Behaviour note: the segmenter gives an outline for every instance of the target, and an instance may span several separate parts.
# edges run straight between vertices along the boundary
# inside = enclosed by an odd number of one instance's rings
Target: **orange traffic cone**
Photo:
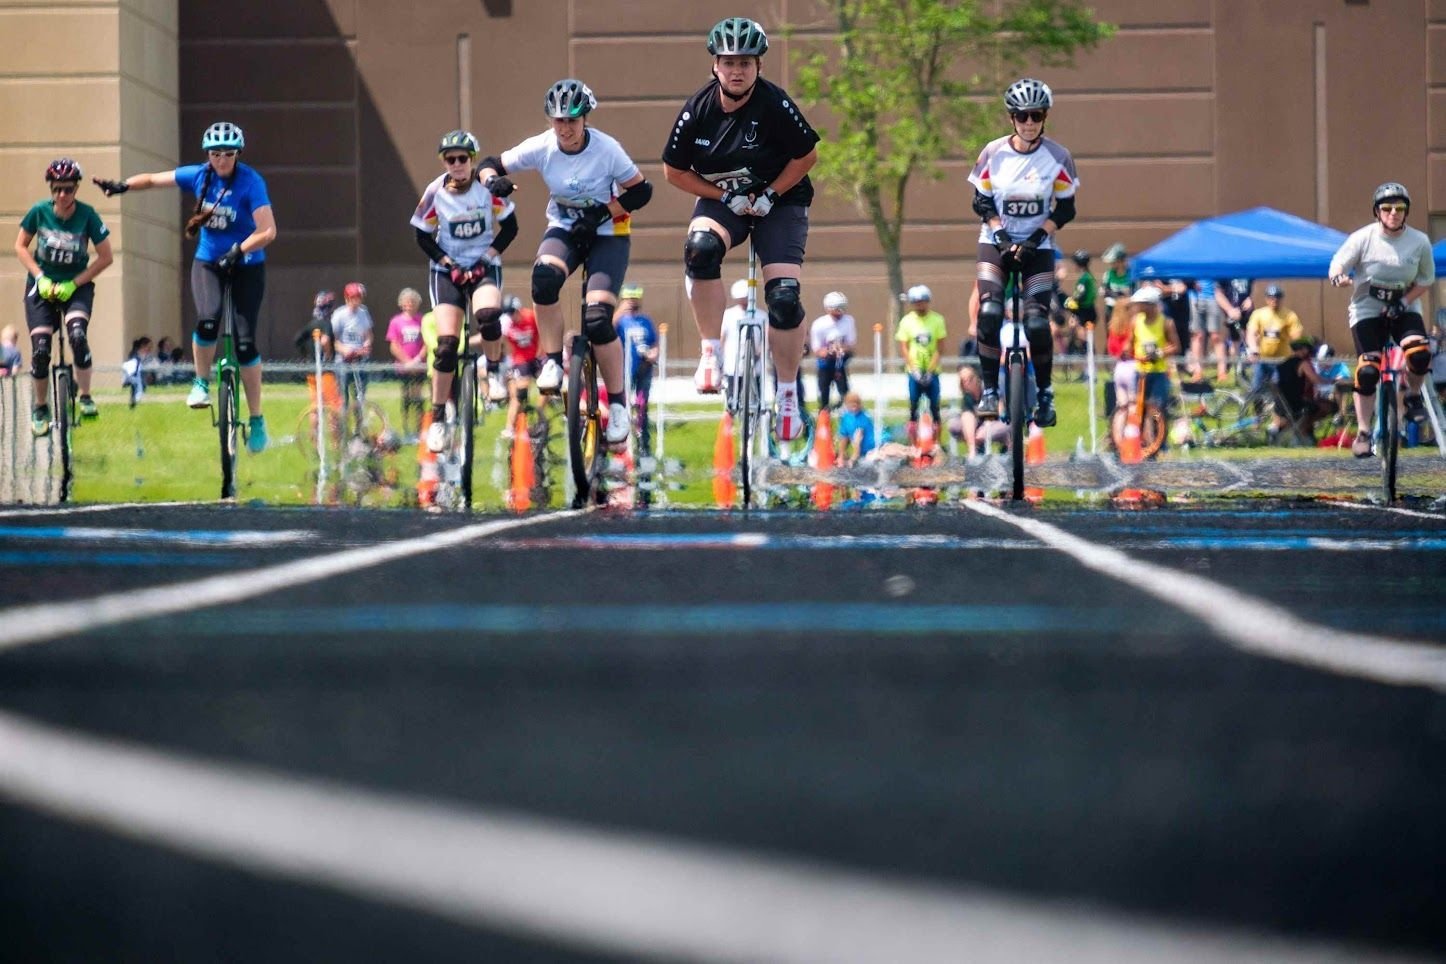
[[[715,502],[720,508],[728,508],[733,506],[737,488],[732,476],[735,464],[733,416],[729,413],[725,412],[719,426],[715,441],[713,491]]]
[[[509,494],[509,503],[514,512],[522,513],[532,508],[531,494],[535,484],[535,470],[529,430],[525,413],[519,410],[513,428],[514,436],[511,449],[511,484]]]
[[[1141,441],[1141,428],[1139,420],[1132,416],[1126,420],[1123,435],[1120,441],[1119,450],[1120,461],[1125,464],[1136,464],[1143,460]]]
[[[420,506],[429,507],[435,504],[436,494],[439,484],[439,472],[435,453],[431,452],[426,443],[427,430],[433,422],[432,413],[428,410],[423,413],[418,451],[419,475],[417,486],[418,501]]]
[[[814,451],[816,467],[820,473],[831,471],[835,464],[835,456],[829,410],[823,407],[818,414],[815,426],[814,443]],[[813,500],[818,509],[827,509],[831,507],[834,486],[826,482],[815,483],[813,491]]]
[[[1026,446],[1025,462],[1030,465],[1038,465],[1044,463],[1046,456],[1046,444],[1044,431],[1036,425],[1030,425]],[[1026,486],[1024,492],[1025,499],[1036,504],[1044,499],[1044,489],[1034,486]]]

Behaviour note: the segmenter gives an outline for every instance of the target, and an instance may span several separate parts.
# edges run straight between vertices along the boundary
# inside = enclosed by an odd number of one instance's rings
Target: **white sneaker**
[[[553,358],[547,358],[535,382],[540,393],[554,395],[560,393],[564,377],[562,368]]]
[[[441,453],[446,449],[448,440],[448,427],[445,422],[434,421],[429,427],[426,436],[426,443],[429,450],[435,454]]]
[[[617,447],[625,445],[631,431],[630,413],[625,405],[614,402],[609,404],[608,413],[608,424],[606,430],[606,440],[610,446]]]
[[[186,402],[191,409],[204,409],[210,406],[208,381],[203,378],[197,377],[193,379],[192,387],[187,397]]]
[[[719,392],[722,384],[722,366],[716,349],[711,346],[705,344],[702,349],[702,353],[698,367],[695,373],[695,388],[701,394],[715,394]]]
[[[777,436],[780,441],[793,441],[804,435],[805,423],[800,410],[796,388],[789,386],[780,386],[777,395]]]
[[[500,370],[494,370],[488,374],[488,397],[493,403],[507,401],[507,388]]]

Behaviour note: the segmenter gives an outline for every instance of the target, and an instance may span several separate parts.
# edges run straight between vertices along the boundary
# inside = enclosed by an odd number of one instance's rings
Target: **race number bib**
[[[1368,285],[1368,291],[1371,297],[1387,303],[1392,303],[1400,301],[1404,293],[1404,288],[1399,286],[1389,286],[1372,283]]]
[[[743,168],[739,170],[702,175],[706,180],[723,190],[735,193],[756,186],[757,180],[749,168]]]
[[[465,219],[452,221],[449,226],[452,237],[459,240],[468,240],[481,237],[486,232],[486,222],[479,214]]]
[[[1038,198],[1006,198],[1004,202],[1004,215],[1013,218],[1031,218],[1039,216],[1043,211],[1043,202]]]

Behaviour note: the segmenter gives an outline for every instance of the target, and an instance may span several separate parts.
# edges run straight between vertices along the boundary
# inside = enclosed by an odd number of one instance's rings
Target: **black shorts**
[[[231,282],[232,302],[234,310],[237,342],[255,342],[257,321],[265,293],[265,263],[238,265],[233,269]],[[191,273],[192,292],[198,320],[221,320],[221,280],[213,263],[194,260]]]
[[[1405,337],[1413,334],[1425,338],[1426,333],[1422,315],[1414,312],[1406,312],[1393,321],[1388,321],[1384,316],[1362,319],[1351,329],[1357,355],[1380,352],[1386,347],[1388,336],[1400,344]]]
[[[452,281],[448,271],[431,270],[429,281],[429,293],[433,309],[440,305],[449,305],[465,311],[468,307],[461,291]],[[486,265],[486,275],[478,284],[478,289],[489,284],[501,289],[502,277],[502,270],[500,265]]]
[[[585,263],[587,271],[586,291],[609,291],[615,298],[619,295],[630,261],[630,237],[610,235],[595,237],[587,249]],[[574,246],[568,229],[552,227],[545,232],[537,253],[539,257],[546,255],[565,261],[569,277],[585,260]]]
[[[709,218],[721,224],[731,235],[730,248],[735,247],[747,240],[751,229],[759,263],[763,265],[782,264],[803,265],[808,229],[808,207],[794,204],[779,204],[765,217],[756,221],[736,215],[722,201],[699,198],[695,204],[692,218]]]
[[[40,299],[35,280],[31,278],[24,297],[24,312],[28,330],[32,332],[39,328],[58,329],[65,317],[80,315],[88,321],[92,313],[94,297],[94,283],[90,282],[77,288],[75,293],[68,302],[62,303]]]
[[[535,378],[541,371],[544,356],[540,356],[526,361],[509,364],[508,373],[510,377],[519,378]]]

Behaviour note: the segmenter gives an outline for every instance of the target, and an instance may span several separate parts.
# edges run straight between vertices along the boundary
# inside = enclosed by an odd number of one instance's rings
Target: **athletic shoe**
[[[976,415],[981,419],[997,419],[999,415],[999,399],[998,392],[994,390],[985,390],[975,408]]]
[[[251,416],[248,423],[247,444],[248,451],[253,454],[258,454],[265,450],[269,441],[264,416]]]
[[[1055,426],[1057,422],[1057,416],[1053,405],[1054,398],[1052,388],[1046,388],[1038,391],[1036,408],[1033,418],[1034,423],[1041,428],[1046,428]]]
[[[495,403],[507,401],[507,389],[500,369],[488,373],[488,399]]]
[[[1372,454],[1372,444],[1370,435],[1361,431],[1356,437],[1352,444],[1352,453],[1357,458],[1369,458]]]
[[[715,394],[719,392],[722,384],[722,366],[716,349],[710,345],[704,345],[698,367],[695,373],[695,388],[699,394]]]
[[[608,423],[605,435],[608,444],[613,447],[625,446],[631,430],[631,423],[630,414],[626,406],[616,402],[611,402],[608,407]]]
[[[191,409],[205,409],[210,407],[209,390],[209,384],[205,378],[194,377],[191,390],[187,397],[186,402]]]
[[[1423,397],[1420,393],[1404,395],[1404,419],[1409,422],[1423,423],[1427,421],[1427,413]]]
[[[89,395],[81,395],[78,400],[78,405],[80,413],[83,417],[90,418],[98,417],[98,408],[93,398]],[[1419,396],[1417,398],[1419,402]]]
[[[561,391],[564,376],[561,365],[555,360],[549,357],[545,362],[537,378],[536,383],[538,389],[542,394],[555,395]]]
[[[34,408],[32,412],[31,425],[32,434],[36,437],[46,437],[50,432],[51,426],[50,411],[48,406],[43,405]]]
[[[500,434],[500,438],[509,441],[515,439],[515,434],[514,429],[510,426],[503,428]]]
[[[777,436],[780,441],[788,442],[796,440],[805,433],[806,426],[799,404],[796,389],[790,386],[780,386],[777,396]]]
[[[434,421],[429,427],[426,434],[426,442],[428,450],[435,454],[441,453],[446,450],[449,435],[447,424],[443,421]]]

